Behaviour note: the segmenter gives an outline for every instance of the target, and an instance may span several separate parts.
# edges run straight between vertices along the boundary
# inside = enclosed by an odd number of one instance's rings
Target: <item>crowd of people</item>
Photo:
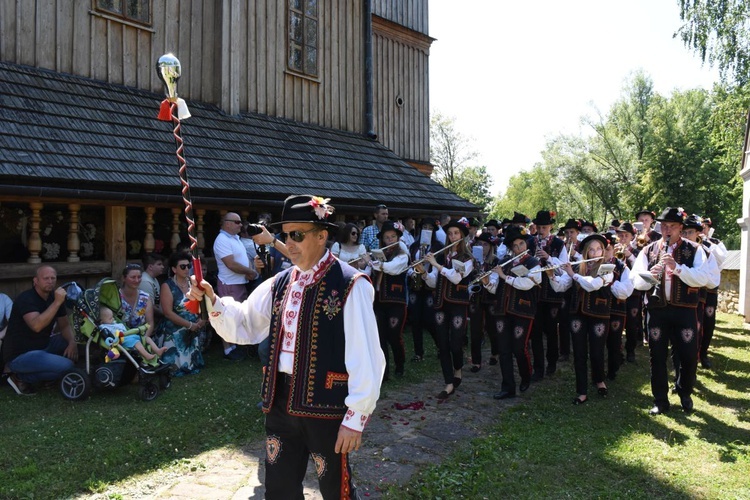
[[[391,220],[386,205],[375,206],[372,223],[330,221],[333,209],[326,199],[306,195],[287,198],[280,222],[274,224],[266,213],[253,225],[233,212],[225,213],[213,248],[219,273],[214,283],[195,283],[190,253],[175,251],[167,261],[157,254],[146,255],[142,265],[128,264],[121,274],[122,328],[147,326],[144,340],[132,344],[145,358],[158,357],[178,376],[199,373],[204,364],[202,349],[210,325],[185,305],[186,300],[207,300],[210,323],[221,338],[225,359],[243,360],[247,344],[255,344],[264,368],[262,406],[267,415],[267,469],[270,497],[295,495],[301,485],[283,478],[300,476],[300,457],[312,453],[325,492],[350,488],[348,462],[335,458],[359,447],[361,434],[377,400],[381,383],[403,376],[408,367],[404,338],[405,325],[411,326],[414,364],[425,360],[425,330],[436,346],[444,385],[436,393],[437,400],[447,400],[462,386],[464,366],[476,374],[486,365],[499,365],[501,376],[494,399],[511,399],[554,372],[572,353],[575,375],[573,405],[586,404],[592,384],[599,396],[606,397],[621,365],[635,361],[636,345],[649,345],[654,416],[669,411],[670,369],[682,409],[690,412],[698,364],[710,369],[709,349],[714,329],[720,271],[727,249],[713,235],[711,220],[669,206],[658,216],[648,209],[635,213],[632,222],[614,221],[601,233],[594,222],[572,218],[558,226],[554,211],[540,210],[532,220],[521,212],[501,221],[447,216]],[[54,267],[45,264],[37,269],[32,288],[11,303],[2,296],[1,326],[7,326],[2,349],[6,379],[18,394],[30,394],[36,384],[57,379],[77,361],[78,353]],[[489,340],[490,359],[482,359],[484,341]],[[103,308],[101,323],[116,323]],[[324,478],[327,469],[335,470],[334,482]]]

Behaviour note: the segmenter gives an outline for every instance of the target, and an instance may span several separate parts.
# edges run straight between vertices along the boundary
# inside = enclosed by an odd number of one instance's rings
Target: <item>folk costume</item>
[[[613,256],[604,263],[614,264],[613,281],[610,288],[612,295],[609,332],[606,340],[607,354],[607,378],[613,381],[624,359],[622,351],[622,336],[627,320],[627,300],[632,293],[634,288],[627,265]]]
[[[405,353],[403,335],[407,309],[407,289],[406,274],[409,263],[408,249],[402,241],[396,246],[383,250],[387,261],[380,262],[376,260],[372,261],[373,275],[375,286],[375,309],[380,339],[380,344],[386,359],[386,366],[384,380],[388,380],[390,371],[389,352],[389,346],[393,353],[396,376],[404,376]],[[378,235],[380,248],[386,248],[383,238],[387,231],[393,231],[400,238],[403,231],[392,221],[385,221]]]
[[[708,351],[714,332],[716,320],[716,311],[718,304],[718,287],[720,283],[721,273],[722,268],[727,255],[727,250],[723,242],[704,233],[702,240],[706,254],[715,261],[716,267],[714,273],[712,286],[707,287],[704,315],[701,331],[701,341],[699,353],[701,365],[705,368],[711,368],[711,363],[708,357]],[[704,228],[710,228],[712,224],[711,218],[703,217],[701,221]]]
[[[495,301],[494,295],[485,287],[480,285],[475,287],[471,296],[469,308],[470,350],[471,354],[472,372],[478,372],[482,363],[482,344],[485,333],[492,321],[490,314],[490,307]],[[477,275],[488,272],[500,262],[496,257],[495,244],[496,239],[488,233],[483,233],[475,238],[475,244],[480,241],[489,246],[489,252],[484,257],[482,264],[477,266]],[[498,340],[493,327],[489,333],[491,352],[490,364],[497,364],[499,360],[499,351]],[[493,273],[489,277],[490,281],[497,282],[498,278],[497,274]]]
[[[604,361],[604,354],[607,336],[610,324],[611,294],[612,272],[601,276],[597,276],[598,262],[588,263],[587,269],[594,272],[585,272],[579,269],[583,274],[574,273],[572,277],[567,274],[554,277],[551,282],[556,291],[571,290],[570,301],[567,305],[569,326],[572,338],[577,397],[573,399],[573,404],[581,404],[587,400],[588,388],[588,361],[591,360],[591,376],[595,385],[603,384],[605,376]],[[600,241],[603,251],[609,242],[601,235],[592,233],[580,243],[584,259],[589,245],[592,241]],[[607,387],[599,387],[598,391],[602,396],[607,394]]]
[[[262,386],[262,407],[266,415],[266,498],[302,498],[302,481],[311,455],[316,466],[323,498],[349,498],[355,495],[347,455],[335,454],[334,449],[340,425],[362,433],[377,401],[386,362],[380,346],[373,307],[374,291],[369,278],[324,250],[323,255],[311,269],[303,271],[296,265],[263,282],[246,301],[240,303],[229,297],[221,297],[209,309],[211,323],[223,339],[240,344],[257,344],[270,335],[270,356]],[[308,222],[333,230],[333,225],[325,220],[332,210],[325,199],[307,196],[291,196],[285,201],[280,224]]]
[[[571,349],[571,336],[568,309],[567,305],[571,302],[572,289],[569,288],[563,295],[563,305],[560,310],[559,331],[559,346],[560,356],[559,360],[564,361],[568,361]],[[580,242],[576,237],[580,235],[581,223],[578,219],[568,219],[562,229],[563,231],[568,230],[576,230],[576,236],[572,239],[566,239],[565,244],[566,254],[569,262],[573,262],[580,259],[580,254],[577,252],[580,247]]]
[[[530,386],[532,370],[529,343],[535,316],[537,312],[538,286],[541,281],[539,259],[528,254],[509,263],[514,257],[510,250],[506,255],[507,268],[522,266],[530,272],[524,276],[512,276],[510,272],[495,285],[491,281],[486,288],[495,294],[495,302],[490,309],[494,319],[493,324],[499,343],[501,372],[502,376],[501,391],[493,396],[496,400],[510,398],[516,395],[513,360],[515,359],[521,379],[519,388],[522,393]],[[519,228],[508,228],[504,243],[508,248],[512,248],[513,242],[519,239],[526,240],[526,236]]]
[[[538,306],[531,338],[531,344],[533,356],[533,373],[537,374],[540,379],[544,373],[550,375],[555,373],[559,355],[559,340],[558,327],[560,320],[560,313],[564,300],[564,295],[553,290],[545,273],[541,273],[541,286]],[[568,263],[568,256],[563,240],[550,233],[546,238],[536,237],[536,247],[548,254],[549,258],[540,258],[540,266],[557,265]],[[532,222],[538,226],[543,225],[551,225],[555,224],[554,213],[546,210],[538,211],[536,218]],[[547,350],[546,355],[547,367],[545,371],[544,336],[547,340]]]
[[[691,396],[695,381],[698,355],[699,335],[696,311],[699,301],[699,291],[707,282],[705,253],[701,247],[675,235],[668,241],[663,238],[645,247],[638,257],[633,267],[633,281],[636,289],[650,292],[645,294],[648,313],[648,329],[651,364],[651,386],[655,404],[650,413],[655,415],[669,410],[667,360],[670,341],[677,351],[680,362],[679,386],[678,390],[683,408],[689,412],[694,407]],[[666,208],[657,221],[684,223],[685,212],[679,208]],[[663,269],[657,274],[658,284],[656,290],[650,281],[641,276],[654,275],[649,271],[658,265]],[[664,254],[671,255],[677,265],[673,272],[661,265]]]
[[[409,287],[408,302],[408,312],[407,317],[411,328],[415,355],[411,361],[422,361],[424,356],[424,330],[426,329],[436,343],[434,304],[435,298],[435,289],[429,287],[422,278],[412,267],[407,270],[407,279]],[[434,222],[430,219],[422,219],[420,226],[423,231],[427,230],[431,232],[430,244],[424,245],[419,241],[415,242],[410,249],[410,255],[412,262],[416,262],[424,258],[426,254],[436,252],[443,247],[437,239],[434,230]],[[424,262],[425,269],[429,273],[431,269],[429,264]]]
[[[625,323],[625,346],[626,358],[628,362],[635,362],[635,347],[643,342],[643,292],[638,290],[633,289],[631,293],[626,300],[625,307],[626,314]],[[624,263],[628,270],[632,282],[632,275],[630,272],[640,250],[634,239],[628,248],[630,255],[625,257]],[[628,233],[636,237],[636,232],[634,226],[628,222],[623,222],[616,230],[616,234],[624,233]]]
[[[463,242],[436,257],[440,269],[436,266],[428,273],[423,274],[423,278],[428,286],[435,289],[435,323],[438,352],[442,371],[446,385],[452,384],[455,389],[461,382],[461,378],[455,376],[455,372],[462,369],[464,363],[463,352],[466,337],[468,305],[470,300],[469,287],[473,271],[473,259],[470,254],[458,252],[457,248],[464,244]],[[458,228],[464,238],[468,235],[468,227],[456,221],[452,221],[444,226],[446,232],[451,228]],[[443,390],[438,397],[444,399],[451,394]],[[461,263],[459,267],[454,266],[454,261]]]

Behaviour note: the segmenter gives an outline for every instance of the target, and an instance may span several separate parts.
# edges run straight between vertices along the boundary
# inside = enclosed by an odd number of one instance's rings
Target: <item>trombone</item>
[[[437,255],[451,248],[461,242],[464,239],[460,239],[440,249],[433,253],[433,256]],[[411,268],[423,263],[427,259],[423,258],[413,263],[408,267]]]

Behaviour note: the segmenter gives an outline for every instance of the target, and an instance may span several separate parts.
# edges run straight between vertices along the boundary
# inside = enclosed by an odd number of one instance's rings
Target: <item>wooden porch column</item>
[[[105,260],[112,262],[112,278],[119,279],[126,264],[127,249],[126,240],[126,207],[122,206],[105,206],[105,239],[104,243],[105,255]]]
[[[177,247],[181,242],[179,226],[180,224],[180,215],[182,212],[182,208],[171,208],[172,216],[172,235],[170,243],[170,247],[173,253],[176,251]]]
[[[67,262],[79,262],[80,258],[78,254],[80,250],[79,225],[79,213],[81,208],[81,204],[69,204],[68,207],[70,214],[69,231],[67,241],[67,247],[69,254],[67,258]]]
[[[196,221],[195,220],[196,225],[197,253],[199,257],[204,256],[205,241],[204,232],[204,218],[206,211],[205,209],[195,209]]]
[[[153,207],[145,207],[144,211],[146,215],[145,226],[145,234],[143,244],[143,248],[145,253],[149,253],[153,252],[155,248],[154,227],[154,217],[156,209]]]
[[[41,263],[41,259],[39,255],[42,249],[42,241],[40,235],[40,227],[41,217],[40,213],[43,207],[43,204],[38,202],[29,203],[29,206],[32,212],[29,222],[29,232],[27,246],[30,255],[27,260],[28,263],[37,264]]]

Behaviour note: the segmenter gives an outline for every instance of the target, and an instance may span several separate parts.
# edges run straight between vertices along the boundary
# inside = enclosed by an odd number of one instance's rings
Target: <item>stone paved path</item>
[[[438,372],[427,381],[396,390],[385,384],[376,410],[365,432],[363,446],[358,452],[352,454],[355,482],[362,498],[381,498],[381,489],[390,484],[405,485],[421,466],[440,462],[448,454],[464,446],[472,439],[484,434],[504,409],[521,401],[535,390],[533,386],[523,397],[504,401],[495,401],[491,395],[499,389],[499,366],[484,366],[480,372],[475,374],[464,369],[464,382],[452,397],[439,404],[434,396],[444,387]],[[109,489],[106,493],[79,497],[91,499],[106,499],[118,494],[127,499],[149,498],[168,499],[263,499],[264,488],[262,487],[264,443],[255,443],[239,450],[224,448],[207,452],[195,457],[179,470],[159,471],[137,478],[130,479],[128,483]],[[317,489],[317,479],[310,464],[305,485],[305,498],[322,499]],[[398,409],[399,405],[408,409]]]

